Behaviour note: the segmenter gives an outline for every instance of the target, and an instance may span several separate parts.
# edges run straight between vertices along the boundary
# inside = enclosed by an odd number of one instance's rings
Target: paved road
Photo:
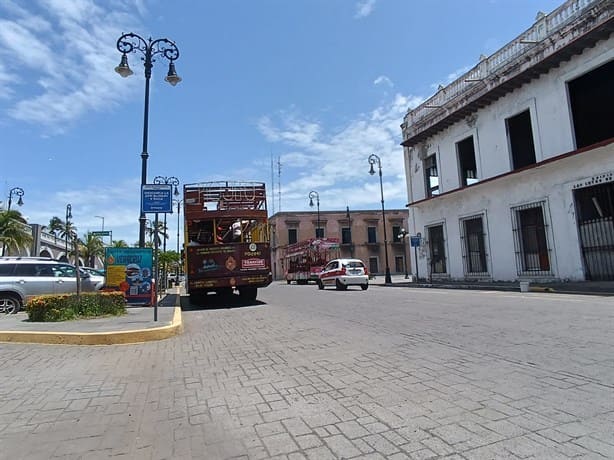
[[[168,340],[132,345],[90,347],[46,345],[0,344],[0,459],[84,458],[225,459],[429,458],[476,459],[614,458],[614,298],[551,294],[392,288],[373,286],[367,291],[318,291],[314,286],[274,285],[261,292],[258,305],[227,309],[185,309],[183,316],[185,334]]]

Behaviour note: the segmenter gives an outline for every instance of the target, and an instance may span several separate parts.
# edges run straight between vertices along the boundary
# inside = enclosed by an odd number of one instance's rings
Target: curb
[[[127,344],[137,343],[151,341],[163,340],[174,336],[180,334],[183,330],[181,310],[181,306],[175,306],[172,320],[170,325],[158,327],[143,329],[123,331],[114,331],[90,333],[70,332],[6,331],[0,331],[0,342],[77,345],[104,345]]]

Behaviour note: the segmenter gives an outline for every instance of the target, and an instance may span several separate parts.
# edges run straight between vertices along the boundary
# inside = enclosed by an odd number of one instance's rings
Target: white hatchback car
[[[348,286],[360,286],[362,290],[368,289],[369,283],[368,271],[364,263],[359,259],[334,259],[329,262],[319,274],[318,285],[318,289],[323,289],[328,286],[334,286],[339,290],[346,290]]]

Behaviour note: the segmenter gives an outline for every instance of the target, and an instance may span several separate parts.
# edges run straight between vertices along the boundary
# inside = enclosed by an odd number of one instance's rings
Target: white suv
[[[28,299],[36,295],[67,293],[76,293],[77,282],[75,265],[57,261],[49,258],[35,257],[0,257],[0,311],[15,313],[21,309]],[[101,288],[102,284],[92,280],[87,272],[81,271],[81,291],[86,292],[94,291]]]
[[[346,290],[348,286],[355,285],[360,286],[362,290],[368,289],[369,281],[368,271],[364,263],[358,259],[334,259],[329,262],[319,274],[318,285],[319,289],[323,289],[327,286],[334,286],[339,290]]]

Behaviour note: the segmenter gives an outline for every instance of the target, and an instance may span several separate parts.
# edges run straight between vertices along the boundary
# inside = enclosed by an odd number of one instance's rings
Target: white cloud
[[[106,11],[91,0],[45,0],[19,5],[9,0],[0,3],[0,60],[4,63],[0,70],[0,86],[9,104],[4,111],[10,118],[42,125],[50,132],[59,132],[87,112],[106,110],[123,99],[138,81],[127,83],[112,72],[120,57],[114,45],[117,37],[137,23],[139,19],[131,12],[135,7],[130,1],[115,1],[113,11]],[[9,80],[6,76],[11,74],[20,75],[20,79]]]
[[[381,85],[385,85],[392,88],[394,86],[393,82],[386,76],[382,75],[376,78],[373,83],[376,86]]]
[[[361,18],[369,16],[373,12],[376,0],[362,0],[357,3],[356,7],[356,11],[355,18]]]
[[[309,190],[316,190],[320,195],[321,209],[341,209],[348,205],[352,207],[371,208],[381,200],[377,177],[369,176],[368,156],[375,152],[381,159],[386,200],[393,200],[397,203],[406,204],[406,188],[402,149],[400,124],[408,108],[422,102],[423,98],[405,96],[397,94],[385,104],[367,113],[358,114],[354,119],[339,127],[327,128],[323,122],[307,120],[295,111],[283,111],[272,117],[263,117],[259,124],[259,129],[268,140],[277,144],[275,148],[278,152],[281,147],[287,147],[287,152],[280,155],[282,164],[282,210],[307,210]]]

